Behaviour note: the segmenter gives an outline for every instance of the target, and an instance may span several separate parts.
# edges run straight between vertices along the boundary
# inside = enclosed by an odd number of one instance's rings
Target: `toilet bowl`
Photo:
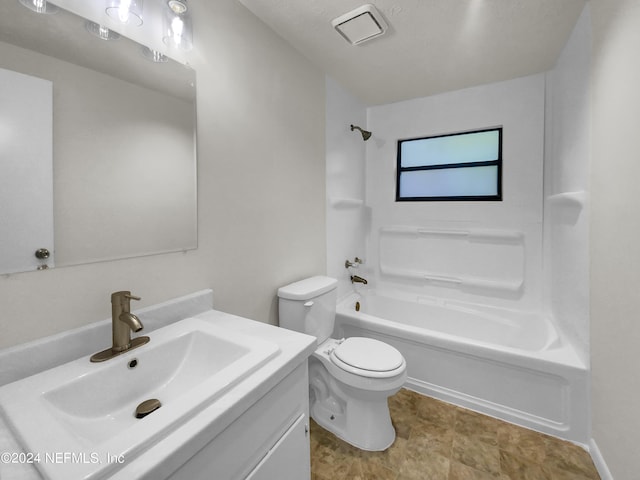
[[[395,432],[390,419],[387,398],[397,392],[406,380],[406,361],[398,350],[384,342],[362,337],[353,337],[345,339],[334,339],[329,337],[334,325],[337,295],[336,290],[337,280],[327,277],[312,277],[279,289],[280,326],[316,336],[318,340],[318,347],[309,360],[310,402],[310,416],[321,426],[351,444],[364,450],[378,451],[387,449],[395,440]]]
[[[378,451],[387,449],[395,441],[395,431],[391,423],[387,402],[387,398],[397,392],[406,381],[406,362],[399,352],[385,343],[361,337],[354,337],[344,340],[329,339],[321,344],[311,357],[309,365],[310,389],[310,410],[312,418],[320,425],[349,443],[364,450]],[[373,362],[373,366],[362,363],[358,366],[346,362],[339,357],[353,352],[346,351],[352,341],[367,341],[370,355],[365,359]],[[389,353],[388,349],[393,349],[398,358],[388,358],[389,364],[383,368],[380,361],[380,356]]]

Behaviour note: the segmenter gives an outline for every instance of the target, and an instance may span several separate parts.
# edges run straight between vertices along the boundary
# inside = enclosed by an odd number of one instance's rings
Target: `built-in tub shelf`
[[[364,200],[360,199],[353,198],[339,197],[329,197],[329,205],[334,208],[339,209],[354,209],[359,208],[364,206]]]
[[[465,237],[470,241],[488,241],[496,243],[522,243],[524,236],[523,232],[512,230],[488,229],[438,229],[410,226],[389,226],[385,227],[381,227],[380,232],[383,234],[406,235],[441,236],[456,237]]]
[[[567,192],[556,194],[546,197],[546,206],[551,214],[550,217],[553,225],[575,226],[580,218],[588,200],[588,192],[581,190],[577,191]]]
[[[514,297],[522,295],[524,291],[525,273],[525,235],[523,231],[512,229],[477,228],[469,226],[446,228],[428,225],[386,225],[380,227],[379,244],[379,267],[381,275],[395,278],[400,281],[420,282],[423,287],[445,287],[473,293]]]
[[[520,293],[523,287],[523,281],[505,281],[486,278],[466,276],[453,276],[441,275],[430,272],[421,272],[389,267],[381,264],[380,267],[381,274],[411,280],[422,280],[430,283],[462,289],[475,290],[487,290],[500,291],[514,293]]]
[[[566,192],[552,195],[546,198],[549,204],[554,206],[576,208],[582,209],[585,205],[587,201],[588,195],[586,191],[582,190],[578,191]]]

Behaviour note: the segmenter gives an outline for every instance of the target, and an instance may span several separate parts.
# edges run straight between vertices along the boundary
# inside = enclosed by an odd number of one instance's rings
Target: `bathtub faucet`
[[[347,269],[352,267],[356,268],[361,264],[363,263],[363,260],[357,257],[356,256],[353,262],[352,262],[348,260],[345,261],[345,268],[347,268]]]
[[[361,283],[365,285],[368,283],[367,280],[361,277],[356,275],[352,275],[351,278],[351,282],[355,284],[356,283]]]

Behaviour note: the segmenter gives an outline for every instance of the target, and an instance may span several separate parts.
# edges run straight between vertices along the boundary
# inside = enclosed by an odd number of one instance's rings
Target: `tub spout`
[[[352,275],[351,278],[351,282],[355,284],[356,283],[361,283],[365,285],[368,283],[367,280],[357,275]]]

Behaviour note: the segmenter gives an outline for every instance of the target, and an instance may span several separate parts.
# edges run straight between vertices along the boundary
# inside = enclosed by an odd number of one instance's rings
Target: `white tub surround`
[[[589,442],[587,399],[588,390],[587,369],[573,349],[560,335],[549,318],[536,314],[455,302],[397,292],[377,292],[365,289],[359,294],[353,294],[338,304],[335,337],[365,336],[383,341],[397,348],[406,359],[408,371],[407,386],[415,391],[527,427],[585,445]],[[355,310],[355,302],[360,302],[360,311]]]
[[[222,478],[254,480],[272,478],[275,472],[284,472],[284,479],[309,478],[308,424],[308,380],[306,360],[316,346],[315,338],[221,312],[211,309],[211,291],[204,291],[136,313],[145,324],[145,318],[154,308],[156,321],[170,323],[183,319],[180,306],[185,306],[189,316],[233,335],[252,336],[277,345],[279,351],[262,366],[225,391],[210,404],[202,406],[199,412],[175,426],[165,435],[134,451],[111,453],[123,463],[115,461],[105,469],[90,474],[85,478],[138,479],[208,479],[213,471]],[[91,352],[104,347],[110,340],[110,333],[107,329],[102,337],[97,335],[105,322],[99,322],[77,330],[36,342],[54,365],[65,362],[55,353],[63,351],[65,345],[73,345],[81,339],[99,339],[96,345],[84,345],[87,364]],[[41,474],[34,464],[13,464],[1,463],[0,478],[41,479]],[[9,426],[4,417],[0,422],[0,446],[4,452],[27,453]],[[37,344],[30,344],[0,352],[0,357],[38,354]],[[21,369],[15,363],[3,378],[16,377]],[[27,376],[45,368],[27,364]],[[56,454],[59,445],[51,445],[50,453]],[[153,324],[153,318],[148,318],[148,323]]]
[[[541,277],[542,255],[544,119],[545,76],[539,74],[391,104],[371,107],[367,110],[367,129],[374,132],[373,141],[366,142],[366,205],[370,210],[364,278],[381,290],[396,289],[421,295],[522,310],[535,310],[541,303]],[[502,201],[396,201],[396,160],[399,140],[462,132],[502,126]]]
[[[416,287],[431,285],[456,289],[465,292],[497,296],[519,298],[523,292],[525,276],[525,258],[524,233],[516,230],[471,228],[451,228],[447,229],[416,226],[384,226],[379,229],[379,270],[382,278],[407,282]]]
[[[592,94],[590,77],[592,44],[590,6],[586,6],[583,11],[553,70],[546,74],[545,114],[544,205],[543,234],[544,255],[543,276],[543,304],[557,321],[559,328],[572,343],[584,363],[590,364],[589,319],[590,315],[589,296],[590,260],[589,251],[590,214],[590,178],[592,126],[590,122]]]
[[[372,141],[364,142],[360,134],[350,130],[350,124],[361,125],[364,129],[367,125],[367,115],[365,106],[335,81],[326,77],[326,123],[325,127],[326,141],[326,188],[327,202],[326,217],[327,239],[327,257],[326,272],[328,276],[338,279],[338,296],[343,296],[352,290],[347,272],[344,268],[344,261],[356,257],[364,258],[366,251],[365,237],[368,224],[368,215],[365,200],[365,182],[366,144]]]

